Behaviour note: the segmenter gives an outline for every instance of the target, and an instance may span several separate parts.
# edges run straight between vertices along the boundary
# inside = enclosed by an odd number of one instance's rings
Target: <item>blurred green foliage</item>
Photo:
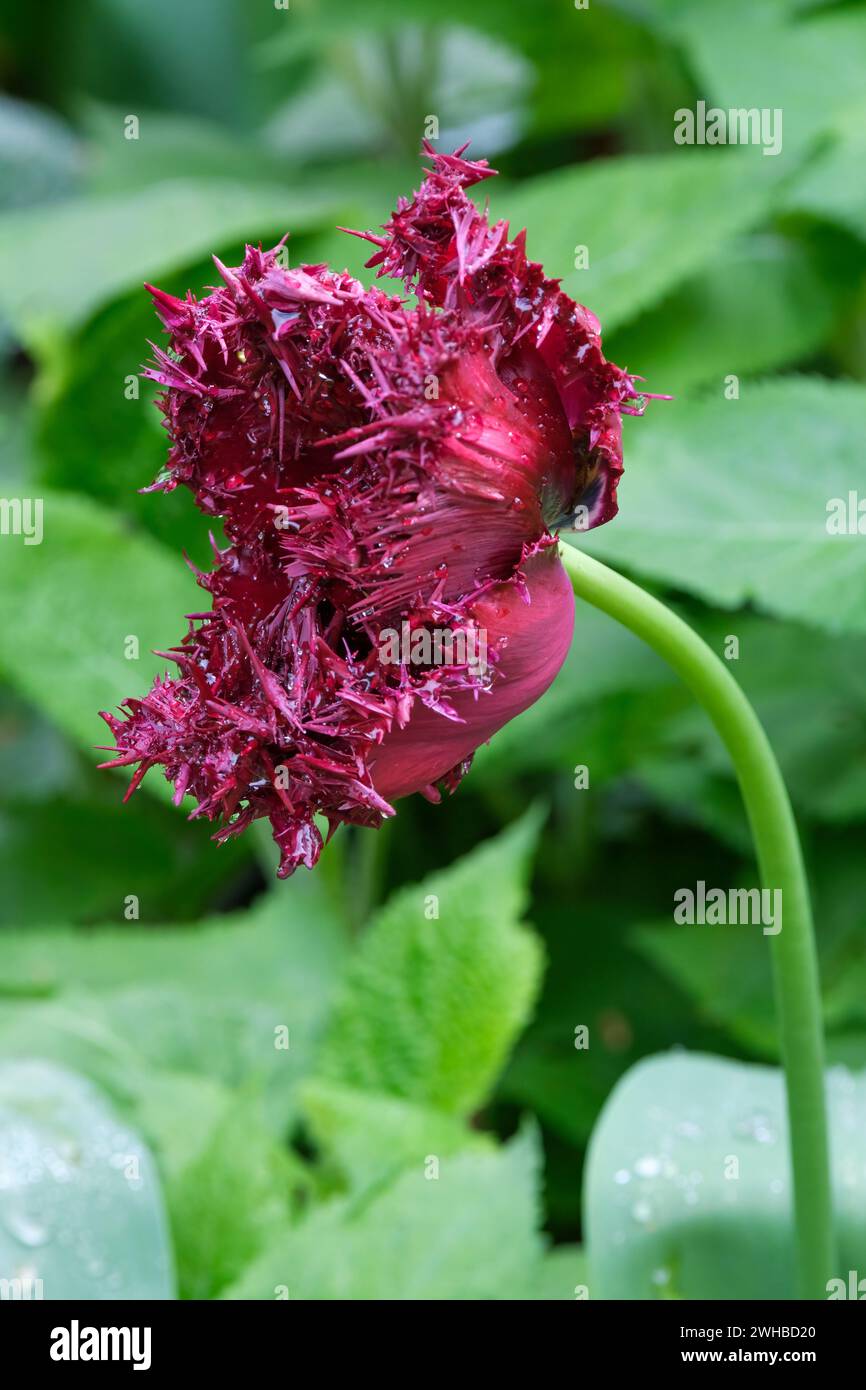
[[[121,810],[122,779],[95,772],[99,709],[144,690],[199,600],[181,552],[206,565],[208,530],[186,494],[140,495],[161,469],[166,443],[148,382],[130,388],[158,328],[142,280],[179,292],[212,283],[211,251],[232,265],[246,240],[272,242],[289,231],[292,263],[328,258],[364,277],[364,248],[335,225],[377,226],[419,179],[418,146],[432,115],[444,149],[468,140],[502,172],[489,191],[494,212],[527,229],[529,252],[602,319],[607,354],[676,399],[627,424],[619,520],[579,542],[666,594],[720,653],[737,636],[735,672],[763,718],[792,790],[814,886],[831,1058],[866,1064],[866,683],[864,538],[827,534],[825,504],[862,485],[866,403],[866,200],[864,196],[866,7],[799,0],[593,0],[593,4],[347,0],[44,3],[30,8],[7,2],[0,33],[0,489],[46,500],[43,545],[0,536],[0,870],[0,1037],[13,1113],[32,1058],[78,1071],[154,1153],[160,1176],[146,1163],[156,1245],[167,1212],[181,1297],[571,1298],[584,1280],[580,1187],[586,1144],[613,1086],[636,1061],[675,1044],[744,1061],[777,1061],[766,942],[750,928],[673,926],[671,896],[681,884],[751,885],[756,876],[737,790],[719,740],[659,660],[595,612],[579,611],[571,656],[547,698],[496,736],[454,798],[438,808],[413,800],[381,832],[338,835],[315,874],[276,885],[266,835],[214,848],[204,824],[187,824],[155,777]],[[674,111],[697,103],[783,109],[783,153],[673,145]],[[687,1292],[706,1276],[702,1251],[654,1283],[639,1259],[640,1297]],[[619,1091],[595,1151],[593,1184],[604,1183],[603,1150],[627,1121]],[[638,1110],[656,1083],[644,1067],[629,1082]],[[123,1260],[107,1232],[102,1264],[124,1278]],[[81,1292],[61,1260],[53,1297]],[[620,1219],[599,1197],[598,1231]]]

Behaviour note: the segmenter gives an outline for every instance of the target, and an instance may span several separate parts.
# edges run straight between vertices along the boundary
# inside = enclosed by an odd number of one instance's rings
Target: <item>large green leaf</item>
[[[506,1300],[525,1296],[526,1288],[540,1275],[542,1243],[538,1233],[538,1150],[533,1133],[525,1132],[500,1151],[464,1153],[441,1159],[436,1177],[431,1166],[409,1170],[379,1196],[359,1206],[343,1200],[330,1202],[312,1213],[298,1228],[279,1233],[265,1252],[224,1296],[235,1299],[370,1300]]]
[[[372,922],[350,964],[323,1050],[321,1069],[323,1077],[363,1089],[395,1095],[455,1114],[470,1113],[485,1097],[512,1044],[531,1012],[541,971],[540,943],[522,924],[531,855],[538,828],[538,816],[530,815],[493,841],[489,841],[446,870],[395,894]]]
[[[343,955],[342,932],[314,880],[283,885],[246,912],[187,928],[160,929],[135,927],[4,933],[0,967],[0,1000],[7,1001],[0,1010],[0,1040],[5,1053],[62,1056],[76,1034],[87,1046],[75,1063],[107,1085],[138,1094],[146,1066],[209,1075],[233,1087],[257,1083],[263,1092],[272,1128],[282,1133],[291,1116],[296,1085],[308,1074]]]
[[[138,1135],[121,1121],[90,1083],[66,1068],[37,1061],[6,1061],[0,1067],[0,1273],[6,1297],[88,1300],[160,1300],[174,1297],[170,1250],[159,1180],[150,1152]],[[21,1281],[22,1289],[6,1294],[5,1280]]]
[[[152,184],[136,191],[70,200],[53,209],[50,218],[40,209],[9,213],[0,220],[0,306],[27,340],[42,340],[49,331],[72,326],[102,304],[134,285],[239,242],[275,241],[286,232],[305,230],[336,219],[338,203],[331,197],[313,193],[301,195],[274,184],[233,183],[226,180],[186,179]],[[62,265],[57,264],[57,246],[63,249]]]
[[[95,504],[68,494],[44,495],[44,537],[40,545],[26,545],[23,537],[8,536],[0,549],[0,578],[5,598],[5,615],[0,634],[0,668],[8,680],[86,749],[111,741],[97,711],[112,708],[129,695],[145,693],[156,673],[165,670],[166,662],[151,655],[154,648],[164,649],[177,641],[185,627],[184,614],[199,610],[201,595],[181,556],[174,556]],[[128,636],[138,639],[138,658],[126,659]]]
[[[846,504],[861,472],[861,442],[866,426],[866,391],[862,386],[797,377],[741,386],[740,399],[726,399],[721,391],[700,401],[660,404],[626,433],[626,472],[620,492],[621,512],[614,522],[580,538],[580,545],[604,558],[695,594],[723,608],[751,601],[767,611],[837,631],[866,632],[866,566],[862,536],[830,534],[828,506],[834,498]]]
[[[604,1110],[591,1141],[584,1192],[591,1298],[795,1299],[796,1295],[787,1126],[782,1077],[778,1070],[707,1056],[678,1053],[651,1058],[637,1065],[617,1087]],[[827,1075],[839,1266],[833,1274],[846,1280],[849,1269],[862,1269],[866,1247],[866,1228],[861,1183],[866,1125],[866,1080],[839,1069]]]
[[[262,1249],[273,1228],[281,1226],[289,1218],[292,1190],[309,1186],[299,1162],[276,1136],[251,1085],[240,1093],[202,1075],[163,1071],[148,1066],[124,1076],[131,1089],[123,1108],[152,1147],[162,1178],[170,1223],[180,1298],[214,1297]]]
[[[834,322],[845,289],[815,257],[799,244],[768,234],[737,241],[717,262],[678,288],[650,312],[605,340],[608,357],[645,379],[648,389],[678,396],[698,385],[716,383],[720,388],[729,374],[745,375],[797,363],[821,346]]]
[[[754,153],[698,152],[682,150],[677,153],[599,161],[551,173],[504,190],[490,189],[494,213],[509,220],[513,232],[528,228],[527,249],[531,259],[542,262],[548,275],[560,276],[568,293],[591,308],[608,331],[636,316],[676,286],[716,260],[724,243],[762,220],[778,194],[778,177],[769,161]],[[574,269],[577,247],[588,248],[588,268]]]

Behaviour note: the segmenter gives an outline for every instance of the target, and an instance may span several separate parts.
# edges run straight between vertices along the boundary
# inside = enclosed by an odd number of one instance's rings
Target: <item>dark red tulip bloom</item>
[[[247,248],[243,265],[232,271],[216,263],[224,284],[199,301],[152,292],[171,343],[148,372],[158,383],[172,449],[155,489],[189,486],[203,512],[223,519],[228,544],[198,581],[211,598],[211,612],[191,616],[187,636],[168,655],[180,670],[107,719],[117,744],[110,766],[137,764],[130,792],[153,765],[198,804],[193,814],[221,822],[217,840],[237,833],[257,817],[268,816],[281,854],[280,875],[316,862],[323,841],[315,821],[377,826],[399,797],[418,791],[435,800],[458,784],[477,746],[543,694],[566,656],[573,624],[573,598],[553,538],[556,527],[599,525],[614,516],[621,461],[620,415],[643,406],[630,376],[603,358],[598,322],[525,257],[524,232],[510,240],[507,223],[489,224],[464,191],[492,174],[485,162],[432,153],[432,167],[412,201],[402,200],[381,236],[363,233],[377,248],[369,264],[414,290],[414,304],[319,265],[282,269],[277,252]]]

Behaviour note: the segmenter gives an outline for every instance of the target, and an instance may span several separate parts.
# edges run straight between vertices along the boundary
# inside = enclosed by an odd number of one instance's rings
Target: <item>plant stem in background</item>
[[[344,870],[345,882],[345,914],[352,934],[357,935],[363,929],[377,902],[383,864],[384,835],[381,829],[371,833],[368,827],[349,826],[344,848],[345,852]]]
[[[824,1051],[817,960],[808,887],[797,830],[787,790],[765,732],[750,703],[721,660],[687,624],[643,589],[583,552],[563,544],[562,557],[576,596],[610,615],[648,643],[675,670],[706,710],[730,752],[746,807],[764,888],[782,890],[783,929],[772,937],[772,954],[789,1120],[800,1294],[803,1298],[825,1299],[828,1281],[835,1273],[833,1216],[824,1083]]]

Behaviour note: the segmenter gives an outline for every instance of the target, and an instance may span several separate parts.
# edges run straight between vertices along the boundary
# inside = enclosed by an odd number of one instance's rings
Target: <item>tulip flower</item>
[[[190,793],[198,803],[192,814],[218,822],[217,840],[236,834],[258,817],[268,816],[281,857],[280,876],[316,863],[323,842],[318,823],[378,826],[397,799],[418,792],[433,800],[458,786],[477,747],[544,693],[567,655],[573,627],[573,588],[558,558],[557,529],[600,525],[615,515],[621,456],[621,415],[644,406],[632,377],[603,358],[598,321],[526,257],[525,238],[478,210],[465,191],[493,174],[485,161],[435,153],[427,146],[432,165],[412,200],[402,199],[380,235],[358,232],[376,247],[368,266],[403,283],[413,298],[390,294],[320,264],[284,268],[280,251],[248,247],[241,267],[216,266],[224,284],[200,300],[151,291],[170,342],[146,373],[159,383],[171,450],[154,490],[188,486],[203,513],[222,520],[227,545],[214,548],[214,569],[197,575],[211,610],[190,616],[188,634],[166,655],[179,669],[106,718],[117,745],[109,766],[136,765],[129,792],[157,764],[174,786],[177,803]],[[412,639],[445,634],[436,647]],[[383,638],[401,633],[399,650]]]

